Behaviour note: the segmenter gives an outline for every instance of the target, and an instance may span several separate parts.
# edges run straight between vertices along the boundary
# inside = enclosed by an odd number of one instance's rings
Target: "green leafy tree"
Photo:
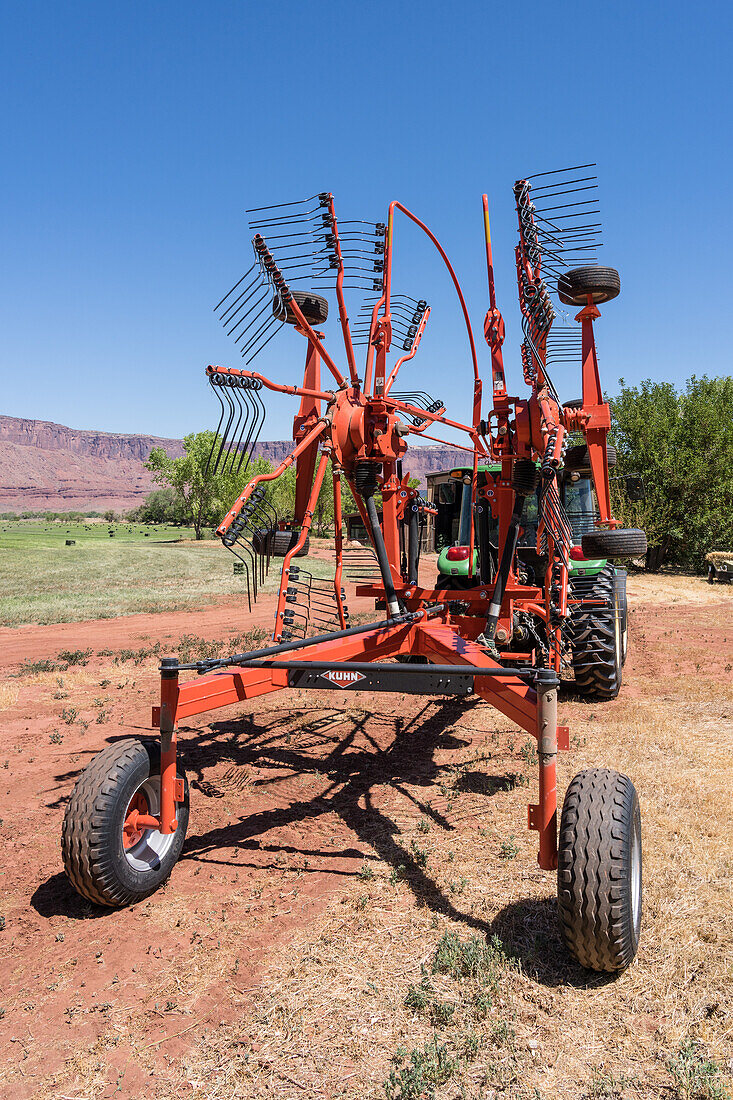
[[[256,474],[272,472],[272,464],[261,458],[252,460],[247,469],[236,470],[236,463],[222,461],[218,470],[214,469],[221,440],[212,430],[187,435],[183,442],[185,455],[172,459],[163,448],[153,448],[145,465],[153,474],[153,480],[173,494],[172,509],[177,521],[193,526],[196,539],[202,539],[205,529],[219,524],[250,479]],[[263,486],[267,498],[272,499],[274,482],[266,482]]]
[[[618,452],[617,474],[641,473],[645,483],[646,500],[631,503],[618,494],[616,502],[623,524],[645,528],[651,546],[659,547],[658,561],[666,560],[702,572],[705,554],[713,549],[727,549],[733,545],[733,378],[691,377],[679,393],[671,383],[646,380],[637,387],[628,387],[621,379],[619,396],[609,399],[613,424],[610,437]]]

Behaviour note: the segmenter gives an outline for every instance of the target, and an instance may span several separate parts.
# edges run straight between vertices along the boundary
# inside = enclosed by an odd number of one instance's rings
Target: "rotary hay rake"
[[[514,191],[519,227],[516,262],[523,331],[521,350],[526,396],[509,396],[503,362],[504,323],[496,302],[487,196],[483,200],[489,303],[483,330],[491,355],[492,409],[484,416],[481,377],[468,309],[451,263],[431,230],[398,201],[391,202],[386,223],[337,222],[332,194],[252,211],[254,263],[215,308],[245,361],[244,369],[209,366],[206,374],[222,410],[208,463],[230,473],[246,471],[265,417],[264,389],[300,398],[292,452],[274,471],[251,476],[217,530],[222,542],[243,561],[251,607],[274,556],[284,555],[270,647],[185,665],[172,658],[162,660],[160,705],[152,711],[160,740],[127,739],[103,750],[80,776],[67,809],[63,832],[64,865],[76,890],[94,902],[116,907],[150,894],[168,877],[183,848],[189,813],[188,786],[176,752],[178,721],[289,687],[482,697],[537,740],[540,798],[528,811],[529,828],[538,832],[538,863],[545,870],[557,869],[560,924],[569,951],[584,965],[604,971],[628,967],[637,950],[641,912],[640,806],[631,780],[609,769],[594,768],[575,776],[567,791],[557,837],[556,753],[569,747],[569,732],[557,719],[559,677],[587,616],[607,616],[620,669],[620,607],[612,589],[576,595],[567,580],[573,533],[557,487],[568,444],[580,435],[597,500],[597,522],[582,538],[583,557],[623,558],[644,553],[646,536],[638,530],[621,530],[611,513],[606,437],[611,423],[600,385],[594,336],[598,305],[619,293],[619,274],[596,264],[598,236],[596,181],[585,166],[516,181]],[[392,293],[392,270],[398,214],[427,234],[448,269],[465,320],[473,389],[471,424],[449,419],[444,404],[423,391],[393,389],[401,368],[415,357],[431,313],[426,301]],[[455,556],[469,563],[459,585],[419,577],[421,529],[430,506],[409,483],[404,464],[408,436],[443,441],[431,433],[442,425],[464,434],[469,457],[464,489],[470,504]],[[329,582],[315,577],[296,561],[306,551],[312,520],[330,463],[335,517],[335,571]],[[246,368],[287,324],[306,341],[303,384],[282,384]],[[342,541],[341,485],[346,480],[372,544],[352,561]],[[269,503],[266,484],[296,465],[295,515],[283,522]],[[563,405],[547,370],[555,362],[579,362],[583,399]],[[350,626],[345,588],[348,578],[387,615],[371,624]],[[516,554],[527,502],[536,498],[538,511],[534,569]],[[344,352],[343,371],[323,342],[329,304],[322,289],[335,293]],[[578,308],[578,327],[558,325],[547,278],[563,304]],[[363,301],[352,332],[344,292],[361,292]],[[363,377],[358,374],[355,348],[366,346]],[[382,492],[382,520],[374,498]],[[334,381],[322,385],[323,367]],[[313,627],[334,627],[312,637]]]

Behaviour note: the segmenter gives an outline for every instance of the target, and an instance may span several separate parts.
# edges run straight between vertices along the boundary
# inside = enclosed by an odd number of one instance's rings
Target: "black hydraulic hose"
[[[493,644],[507,581],[516,550],[519,534],[520,521],[524,506],[525,496],[516,495],[513,510],[491,599],[484,634],[486,641]]]
[[[408,625],[421,619],[423,615],[422,611],[404,613],[380,622],[359,625],[305,639],[285,643],[246,653],[237,654],[224,658],[213,658],[189,664],[179,664],[175,658],[162,659],[161,671],[174,669],[204,672],[257,660],[287,652],[291,652],[319,644],[394,626]],[[445,605],[441,603],[428,607],[424,613],[430,619],[445,610]]]
[[[370,524],[373,544],[379,565],[385,592],[387,608],[392,616],[399,616],[401,609],[395,591],[376,505],[373,495],[364,494],[365,507]]]
[[[418,584],[418,567],[420,552],[420,531],[419,510],[417,505],[414,504],[410,507],[408,525],[408,568],[407,575],[409,584],[414,585]]]

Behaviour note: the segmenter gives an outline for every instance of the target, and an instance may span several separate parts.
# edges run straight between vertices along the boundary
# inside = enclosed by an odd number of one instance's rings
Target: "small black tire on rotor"
[[[566,305],[582,307],[588,304],[588,295],[591,295],[594,304],[600,304],[611,300],[620,294],[620,275],[616,269],[594,265],[580,267],[567,271],[558,278],[557,288],[559,300]]]
[[[320,326],[327,320],[329,307],[327,299],[311,292],[296,291],[291,295],[305,318],[311,326]],[[295,325],[299,323],[293,311],[286,302],[284,311],[282,300],[277,296],[273,302],[273,315],[279,320],[291,325]]]
[[[533,460],[524,458],[519,458],[514,461],[512,472],[512,487],[517,495],[525,497],[533,494],[536,490],[540,475],[538,468]]]
[[[126,738],[107,747],[93,758],[78,779],[67,806],[62,829],[62,852],[66,874],[75,890],[94,904],[111,907],[126,906],[150,895],[167,880],[182,851],[189,819],[189,794],[187,781],[179,763],[177,773],[183,784],[183,801],[176,804],[177,828],[173,834],[165,834],[149,828],[126,834],[124,828],[131,806],[140,807],[139,812],[158,816],[160,809],[161,762],[160,741]]]
[[[566,453],[563,462],[566,471],[591,474],[591,470],[589,452],[586,444],[580,444],[569,447]],[[615,468],[617,461],[617,452],[615,447],[611,444],[606,444],[608,469]]]
[[[582,536],[581,544],[584,556],[589,559],[598,558],[604,558],[612,560],[643,557],[647,551],[647,540],[645,532],[639,529],[603,529],[599,528]]]
[[[278,530],[274,532],[271,543],[271,554],[276,557],[284,557],[297,542],[300,534],[300,530],[288,529],[283,530]],[[307,535],[303,546],[296,552],[295,557],[302,557],[307,556],[310,546],[310,537]]]
[[[563,938],[569,951],[582,966],[598,971],[617,972],[627,968],[632,962],[638,949],[642,908],[642,859],[640,807],[636,791],[629,777],[610,769],[592,767],[576,775],[567,789],[561,816],[558,850],[558,911]]]

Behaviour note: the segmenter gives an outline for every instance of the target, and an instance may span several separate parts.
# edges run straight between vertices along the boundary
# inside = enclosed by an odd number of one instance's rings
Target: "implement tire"
[[[628,968],[638,950],[642,905],[642,860],[640,806],[634,786],[629,777],[609,769],[595,768],[583,771],[574,777],[566,792],[560,824],[558,856],[558,908],[562,935],[569,951],[581,965],[597,971],[614,972]]]
[[[312,326],[320,327],[328,318],[328,302],[326,298],[310,292],[294,291],[293,299],[299,308],[305,319]],[[276,297],[273,303],[273,315],[279,320],[292,325],[297,325],[298,321],[292,309],[288,306],[283,310],[281,300]]]
[[[595,559],[602,558],[614,560],[619,559],[637,558],[645,555],[647,551],[647,540],[645,532],[639,529],[606,529],[599,528],[583,535],[581,542],[583,553],[586,559]]]
[[[296,543],[300,535],[300,531],[289,529],[275,531],[271,543],[271,555],[277,557],[284,557]],[[310,539],[308,535],[302,548],[296,553],[295,557],[303,557],[308,555],[310,544]]]
[[[77,781],[67,807],[62,830],[62,847],[64,866],[71,884],[80,895],[97,904],[112,907],[129,905],[151,894],[166,881],[181,853],[189,820],[189,796],[187,783],[179,763],[177,776],[183,780],[184,802],[176,804],[177,830],[167,835],[152,829],[129,829],[130,813],[135,807],[139,813],[157,815],[160,810],[160,745],[158,741],[127,738],[105,748],[92,759]]]
[[[559,277],[557,285],[558,296],[561,302],[568,305],[582,307],[586,305],[589,293],[595,305],[612,300],[620,293],[620,276],[616,269],[594,265],[576,268],[564,273]]]
[[[591,473],[591,468],[587,444],[580,444],[568,448],[563,463],[565,469],[572,472],[584,472]],[[615,467],[617,462],[617,452],[615,447],[611,444],[607,444],[607,460],[609,470]]]
[[[618,695],[622,680],[622,643],[614,567],[607,564],[596,576],[572,578],[570,583],[572,599],[606,600],[606,607],[573,607],[570,623],[570,638],[576,693],[585,699],[603,701],[613,700]]]

